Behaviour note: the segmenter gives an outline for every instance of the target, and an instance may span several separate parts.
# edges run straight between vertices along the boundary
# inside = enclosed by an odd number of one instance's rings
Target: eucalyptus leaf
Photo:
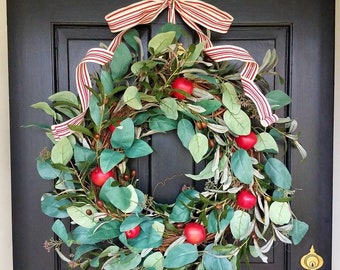
[[[249,184],[253,181],[253,168],[251,160],[247,152],[243,149],[238,149],[231,157],[231,168],[234,174],[242,183]]]
[[[76,106],[78,106],[79,105],[77,97],[73,92],[69,91],[60,91],[50,96],[48,99],[53,102],[65,102],[70,103]]]
[[[128,216],[127,216],[122,223],[120,227],[120,231],[123,232],[127,231],[134,228],[138,225],[145,221],[150,221],[151,219],[151,217],[136,215],[138,214],[133,214]]]
[[[198,175],[186,174],[185,175],[190,178],[194,180],[206,180],[211,178],[214,177],[215,173],[212,168],[213,166],[213,162],[214,162],[213,160],[208,163],[207,164],[205,167]]]
[[[214,245],[210,243],[205,249],[205,251],[202,260],[204,267],[205,270],[233,270],[233,269],[232,265],[223,252],[219,252],[214,249]]]
[[[111,94],[114,88],[114,86],[110,72],[105,70],[101,70],[100,77],[100,82],[102,83],[104,90],[105,94],[107,95]]]
[[[241,110],[236,114],[234,114],[230,111],[228,110],[224,113],[223,118],[225,123],[231,132],[235,135],[247,135],[250,133],[251,129],[251,122],[249,116],[242,110]]]
[[[278,146],[275,140],[272,136],[272,135],[266,132],[262,132],[262,133],[257,134],[257,142],[254,147],[256,151],[260,152],[264,152],[277,154],[279,151]]]
[[[177,104],[176,99],[169,97],[162,99],[160,103],[160,108],[164,113],[165,116],[170,119],[176,120],[178,117]]]
[[[167,268],[176,268],[181,267],[194,262],[198,259],[198,251],[196,246],[188,243],[184,243],[178,245],[169,251],[169,252],[165,258],[164,263],[164,267]]]
[[[176,32],[172,31],[168,31],[170,32],[160,33],[156,35],[149,41],[148,46],[149,50],[152,54],[157,55],[161,53],[171,45],[176,35]]]
[[[129,69],[132,59],[131,53],[128,48],[124,43],[121,43],[116,49],[111,62],[110,61],[111,75],[113,80],[123,77],[127,72]]]
[[[51,159],[53,163],[59,163],[65,165],[70,161],[73,156],[73,148],[68,138],[67,137],[63,137],[54,145],[51,151]]]
[[[90,228],[94,227],[97,223],[94,219],[94,214],[98,212],[97,211],[93,206],[89,205],[85,205],[80,207],[72,206],[71,206],[67,208],[67,212],[71,219],[77,224],[81,226],[86,228]]]
[[[76,243],[82,245],[87,244],[89,245],[98,243],[106,240],[113,239],[119,236],[120,232],[119,228],[121,222],[117,220],[112,220],[110,221],[98,222],[97,225],[91,228],[87,228],[80,226],[76,227],[71,233],[72,238],[73,238]]]
[[[158,115],[160,116],[151,117],[149,121],[149,126],[151,130],[159,131],[160,132],[164,132],[176,129],[177,127],[177,121],[175,120],[169,119],[163,115]]]
[[[195,104],[204,108],[205,110],[206,111],[201,114],[203,115],[209,115],[216,111],[221,107],[222,103],[219,101],[215,99],[210,99],[212,100],[203,100],[195,103]]]
[[[134,142],[131,147],[125,150],[125,153],[128,158],[137,158],[149,155],[150,154],[154,151],[153,150],[148,143],[141,139],[135,139]]]
[[[67,199],[62,199],[58,200],[54,195],[47,193],[46,193],[42,196],[41,201],[41,208],[43,213],[50,217],[57,218],[64,218],[68,217],[68,214],[66,210],[61,210],[60,208],[68,205],[72,203]]]
[[[105,194],[106,200],[107,198],[110,202],[112,204],[120,210],[125,213],[129,213],[134,211],[138,205],[138,197],[137,193],[135,189],[132,185],[130,185],[126,187],[116,187],[108,190]]]
[[[186,60],[183,66],[184,67],[189,67],[193,66],[201,54],[204,48],[205,43],[201,43],[197,44],[193,44],[189,47],[188,51],[190,52],[189,55]]]
[[[75,162],[78,168],[81,169],[88,167],[96,161],[96,152],[91,149],[84,147],[81,146],[77,144],[74,147],[74,156]]]
[[[204,155],[206,154],[209,148],[208,144],[208,140],[206,136],[200,133],[196,133],[190,140],[188,148],[195,162],[198,163],[203,160]]]
[[[134,109],[138,110],[142,109],[142,105],[138,90],[136,86],[129,86],[125,91],[123,97],[124,102],[129,106]]]
[[[182,119],[178,122],[177,129],[177,134],[184,147],[187,148],[189,147],[189,144],[192,138],[195,134],[195,131],[192,122],[186,119]]]
[[[81,257],[82,256],[89,252],[99,249],[99,247],[95,245],[81,245],[77,247],[75,252],[74,254],[74,258],[75,260],[79,260]]]
[[[149,220],[140,224],[141,227],[141,231],[138,237],[132,239],[128,239],[128,244],[136,248],[144,249],[145,248],[156,248],[160,246],[162,244],[163,240],[163,235],[165,227],[164,224],[158,221],[154,220]]]
[[[90,98],[89,109],[91,117],[93,121],[97,127],[99,129],[101,125],[102,117],[102,110],[100,105],[99,107],[99,102],[96,96],[95,95],[91,95]]]
[[[30,106],[33,108],[38,109],[39,109],[43,110],[45,113],[53,117],[53,119],[57,119],[57,116],[54,110],[50,107],[48,103],[44,102],[40,102],[36,103]]]
[[[111,140],[110,140],[112,147],[117,148],[127,149],[131,147],[134,141],[134,134],[135,136],[134,130],[134,126],[133,122],[131,118],[126,118],[121,122],[119,127],[116,127],[115,132],[112,133]]]
[[[269,210],[269,214],[270,220],[274,223],[278,225],[282,225],[286,224],[290,221],[292,214],[291,215],[291,210],[288,202],[280,202],[274,201],[270,206]]]
[[[284,92],[280,90],[274,90],[269,92],[265,95],[265,96],[268,101],[268,102],[273,110],[277,110],[291,103],[291,98]]]
[[[222,90],[222,102],[225,107],[233,114],[237,114],[240,112],[241,108],[241,104],[238,98],[235,88],[231,83],[227,82],[228,83],[221,84]]]
[[[241,240],[245,238],[251,223],[251,219],[250,216],[247,212],[239,210],[234,211],[234,215],[230,222],[231,234],[232,232],[233,237],[238,240]]]
[[[293,228],[291,232],[291,236],[293,244],[295,245],[299,244],[309,230],[309,225],[302,221],[295,219],[293,219]]]
[[[208,216],[208,220],[207,231],[210,233],[215,233],[224,231],[225,229],[229,224],[234,214],[234,210],[232,207],[228,206],[226,210],[226,215],[223,217],[221,217],[221,213],[216,213],[216,211],[211,211]]]
[[[122,153],[107,148],[103,150],[100,156],[100,164],[101,170],[105,173],[109,172],[111,170],[122,161],[125,157],[126,156]]]
[[[69,247],[72,245],[73,241],[71,237],[69,235],[67,231],[65,226],[61,220],[57,219],[52,226],[52,230],[65,244]]]
[[[110,256],[111,257],[113,255],[118,253],[119,249],[119,247],[114,245],[111,245],[104,250],[96,257],[91,260],[90,266],[93,267],[98,267],[100,264],[100,259],[103,258]],[[87,246],[89,246],[88,244]]]
[[[37,158],[37,170],[41,178],[47,180],[53,180],[59,177],[61,173],[61,171],[60,170],[53,167],[50,159],[46,160],[42,160],[39,156],[39,158]]]
[[[186,222],[190,220],[190,217],[191,209],[188,208],[188,205],[190,205],[190,203],[194,202],[199,199],[199,192],[195,190],[191,189],[189,189],[180,193],[176,199],[176,201],[170,215],[170,220],[176,222]]]
[[[108,264],[105,265],[104,270],[123,270],[121,269],[127,270],[131,270],[136,269],[136,268],[140,263],[142,259],[139,253],[131,253],[127,255],[122,254],[120,257],[115,257],[114,260],[110,260]]]
[[[163,270],[164,266],[164,258],[162,253],[160,252],[155,252],[146,257],[146,258],[143,263],[143,267],[147,270]]]
[[[281,188],[286,189],[290,189],[291,185],[292,179],[291,175],[286,166],[279,160],[275,158],[269,158],[266,163],[265,166],[265,171],[275,185]]]
[[[131,29],[125,33],[123,37],[125,42],[134,49],[135,52],[138,53],[140,48],[138,42],[136,41],[136,37],[139,38],[139,32],[135,29]]]

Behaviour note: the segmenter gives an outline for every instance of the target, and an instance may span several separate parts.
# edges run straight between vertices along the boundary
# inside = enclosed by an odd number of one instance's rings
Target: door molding
[[[2,207],[2,217],[0,220],[0,261],[1,269],[13,270],[12,261],[12,226],[11,219],[12,221],[11,202],[11,179],[10,156],[10,132],[9,109],[9,96],[8,73],[8,61],[7,38],[7,31],[6,0],[0,0],[0,62],[2,63],[0,66],[0,111],[1,119],[0,132],[1,136],[0,145],[0,169],[2,176],[0,203]]]
[[[340,32],[335,30],[335,58],[334,99],[334,123],[333,158],[333,219],[332,244],[332,265],[334,266],[338,264],[338,259],[340,255],[339,246],[340,237],[340,233],[338,229],[340,225],[340,213],[337,208],[340,206],[340,198],[338,194],[340,187],[340,169],[339,165],[340,161],[340,141],[335,139],[340,137],[340,121],[339,123],[340,115]],[[340,25],[340,0],[336,0],[336,8],[335,29],[339,29]]]

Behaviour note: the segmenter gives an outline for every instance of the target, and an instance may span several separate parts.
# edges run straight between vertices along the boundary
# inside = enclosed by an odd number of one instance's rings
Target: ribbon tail
[[[57,141],[61,138],[72,134],[74,132],[68,128],[69,125],[79,125],[83,122],[85,114],[89,106],[90,98],[90,93],[86,87],[92,87],[90,76],[87,67],[87,63],[93,63],[103,65],[112,60],[113,54],[111,51],[99,48],[93,48],[88,51],[86,55],[83,59],[78,65],[76,69],[76,83],[78,94],[80,98],[82,109],[82,113],[77,116],[66,121],[62,123],[54,125],[51,127],[54,137]]]
[[[216,62],[235,60],[244,62],[246,63],[240,75],[241,77],[241,81],[244,91],[245,95],[249,97],[254,103],[257,109],[260,119],[261,124],[265,127],[273,124],[278,120],[278,116],[273,113],[269,103],[263,94],[256,85],[254,81],[259,69],[258,65],[246,50],[242,48],[236,46],[228,45],[212,47],[203,50],[210,58]]]

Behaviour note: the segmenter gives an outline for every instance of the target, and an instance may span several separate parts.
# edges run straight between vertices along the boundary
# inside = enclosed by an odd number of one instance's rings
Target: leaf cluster
[[[54,182],[54,191],[43,195],[41,205],[43,213],[56,219],[52,227],[53,232],[73,251],[74,256],[69,258],[62,254],[58,246],[56,250],[61,258],[72,268],[87,269],[91,268],[108,270],[119,269],[185,269],[191,265],[203,270],[238,269],[241,257],[251,255],[267,261],[266,254],[277,239],[285,243],[299,244],[308,229],[308,225],[295,217],[289,203],[294,193],[292,186],[292,175],[277,154],[294,143],[305,159],[306,154],[295,133],[296,121],[289,118],[283,118],[273,126],[265,128],[260,125],[254,104],[244,95],[239,76],[240,68],[228,62],[217,63],[207,60],[203,52],[204,44],[191,44],[187,49],[182,45],[183,30],[175,25],[166,25],[148,42],[147,57],[137,30],[128,31],[110,62],[91,76],[95,87],[87,87],[91,94],[89,109],[86,113],[84,122],[78,126],[69,126],[73,134],[58,141],[54,140],[50,130],[44,126],[44,130],[53,144],[50,150],[45,150],[37,159],[37,170],[43,179]],[[205,166],[197,175],[186,173],[193,181],[205,181],[205,189],[201,192],[191,188],[184,189],[173,204],[161,204],[138,188],[139,178],[134,169],[129,167],[129,160],[151,155],[154,151],[148,142],[152,134],[172,131],[176,131],[180,143],[187,149],[196,163],[202,162]],[[76,95],[68,91],[63,91],[49,97],[50,103],[39,102],[31,106],[49,114],[57,124],[82,113],[81,102]],[[290,104],[290,97],[281,90],[271,90],[265,82],[264,74],[276,75],[273,71],[278,60],[275,51],[268,51],[256,81],[266,88],[266,97],[274,111]],[[189,222],[197,222],[205,227],[209,236],[203,244],[194,245],[187,242],[183,233],[183,226]],[[172,96],[172,81],[178,77],[185,77],[193,82],[194,88],[192,95],[183,92],[186,98],[182,101]],[[248,210],[239,208],[236,200],[238,192],[243,189],[249,189],[257,198],[256,207]],[[99,166],[104,173],[114,171],[116,177],[108,179],[102,187],[95,186],[90,179],[91,171]],[[248,134],[252,131],[256,132],[257,142],[251,150],[247,151],[239,147],[235,141],[236,137]],[[141,233],[135,239],[127,239],[125,232],[137,226],[141,226]],[[70,232],[61,220],[69,217],[73,225]]]

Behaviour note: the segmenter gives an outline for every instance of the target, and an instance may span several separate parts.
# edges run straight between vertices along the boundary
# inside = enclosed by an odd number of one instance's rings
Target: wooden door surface
[[[231,14],[235,19],[228,34],[212,34],[212,40],[215,45],[224,44],[238,45],[246,49],[260,63],[267,49],[276,49],[280,58],[277,70],[285,80],[283,87],[276,81],[271,81],[272,85],[286,91],[292,98],[293,102],[289,109],[289,114],[299,122],[299,128],[302,132],[300,140],[308,152],[308,158],[301,164],[298,151],[289,152],[285,162],[292,173],[294,186],[298,193],[292,204],[298,217],[310,224],[310,229],[306,237],[299,246],[286,246],[279,244],[271,252],[268,265],[257,262],[252,263],[253,269],[287,270],[301,269],[300,258],[307,253],[312,245],[325,261],[323,269],[331,269],[332,179],[333,90],[334,10],[334,1],[330,0],[273,1],[265,0],[209,0],[208,2]],[[7,1],[8,9],[11,128],[11,140],[14,270],[67,269],[52,252],[48,254],[42,244],[52,236],[51,227],[53,220],[44,216],[40,209],[40,196],[51,189],[50,183],[42,181],[37,173],[35,160],[43,146],[49,143],[39,129],[23,129],[22,125],[51,121],[40,112],[30,108],[31,104],[44,100],[54,92],[65,90],[75,90],[74,72],[76,66],[84,56],[88,49],[99,46],[100,42],[109,43],[113,37],[105,23],[104,16],[110,12],[135,1],[105,0],[100,1],[88,0],[34,0],[26,1],[13,0]],[[140,161],[138,170],[151,182],[145,184],[144,189],[150,191],[157,186],[156,198],[165,202],[171,201],[184,184],[191,185],[190,181],[181,177],[166,185],[158,185],[158,181],[165,178],[181,168],[194,170],[191,159],[173,139],[171,135],[153,138],[153,143],[162,149],[146,166]],[[159,26],[167,19],[163,13],[153,24],[142,27],[145,40],[155,34]]]

